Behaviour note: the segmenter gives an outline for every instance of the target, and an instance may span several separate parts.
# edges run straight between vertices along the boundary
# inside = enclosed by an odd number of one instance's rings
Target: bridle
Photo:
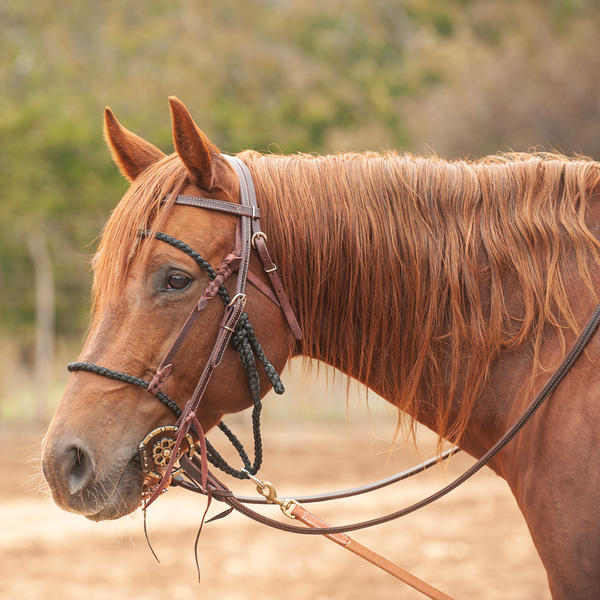
[[[379,518],[344,526],[330,527],[300,506],[298,501],[313,502],[357,495],[399,481],[428,468],[460,450],[455,448],[411,470],[361,488],[296,499],[279,499],[272,484],[257,480],[255,476],[260,467],[262,454],[260,435],[260,390],[252,353],[259,358],[276,392],[283,393],[283,387],[275,370],[265,357],[244,312],[246,284],[248,280],[281,308],[295,339],[301,339],[302,334],[266,246],[267,238],[260,228],[260,213],[250,171],[239,158],[223,155],[235,169],[240,183],[240,205],[204,197],[178,196],[173,203],[221,211],[238,216],[235,252],[227,255],[216,271],[186,244],[163,233],[144,231],[141,236],[152,236],[187,253],[208,273],[211,280],[183,326],[150,382],[136,377],[88,363],[72,363],[67,366],[70,371],[88,371],[144,387],[178,415],[177,425],[158,428],[149,434],[141,445],[142,467],[146,475],[159,481],[150,487],[145,507],[155,500],[170,483],[224,502],[231,508],[217,518],[235,510],[263,524],[293,533],[324,535],[393,574],[432,598],[450,598],[395,566],[354,542],[345,533],[385,523],[411,513],[439,499],[469,479],[498,454],[521,430],[557,387],[580,356],[600,324],[600,304],[596,309],[567,355],[518,420],[487,453],[462,475],[444,488],[411,506]],[[221,422],[219,427],[236,448],[245,468],[238,470],[231,468],[205,438],[196,413],[212,376],[230,342],[239,352],[248,375],[253,401],[254,462],[251,464],[245,451],[233,433]],[[185,340],[200,313],[218,293],[226,306],[213,349],[192,395],[182,411],[161,389],[171,372],[173,359]],[[263,498],[238,497],[208,471],[208,461],[234,477],[254,480]],[[306,524],[310,528],[288,525],[268,518],[248,508],[249,503],[278,503],[285,514]],[[257,250],[270,281],[272,290],[248,270],[252,246]],[[231,299],[223,284],[236,269],[237,275],[235,294]],[[189,433],[190,429],[199,440],[195,446]],[[177,459],[182,468],[172,473]],[[248,352],[239,351],[243,344]],[[179,474],[182,469],[187,481]]]
[[[146,507],[170,484],[175,462],[182,456],[181,447],[192,457],[195,448],[188,434],[190,428],[198,439],[202,461],[202,481],[207,482],[207,460],[234,477],[245,479],[256,474],[260,468],[262,460],[262,444],[260,434],[260,387],[254,356],[263,364],[266,374],[277,393],[283,393],[284,389],[277,373],[264,354],[244,311],[246,300],[246,286],[249,281],[281,308],[294,337],[301,340],[302,334],[267,247],[267,237],[260,227],[260,212],[251,175],[246,165],[236,157],[222,155],[233,167],[240,183],[239,204],[215,199],[181,195],[175,197],[174,204],[208,209],[238,216],[235,251],[227,255],[215,272],[210,264],[185,243],[161,232],[141,231],[140,237],[153,237],[185,252],[209,275],[210,281],[179,332],[151,381],[86,362],[68,364],[68,371],[87,371],[143,387],[172,410],[178,418],[175,426],[163,426],[150,433],[143,442],[141,450],[142,468],[147,477],[159,480],[151,488]],[[223,422],[218,425],[237,450],[245,467],[239,470],[231,468],[205,438],[196,413],[215,369],[220,365],[225,351],[230,342],[238,350],[247,373],[254,404],[253,412],[254,462],[250,463],[248,456],[238,439]],[[182,411],[161,389],[172,370],[172,362],[202,311],[217,294],[221,296],[225,310],[212,351],[191,397]],[[271,283],[272,290],[248,270],[252,246],[256,249]],[[237,274],[235,294],[231,299],[223,284],[235,270]],[[174,435],[176,441],[168,442]]]

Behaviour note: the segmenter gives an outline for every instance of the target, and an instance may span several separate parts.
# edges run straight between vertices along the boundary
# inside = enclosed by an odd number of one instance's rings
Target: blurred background
[[[91,278],[88,267],[104,222],[127,188],[111,161],[102,139],[102,110],[108,104],[125,126],[170,153],[172,149],[167,95],[179,96],[209,138],[223,150],[234,153],[248,147],[267,152],[332,152],[388,149],[438,155],[451,159],[482,156],[499,151],[545,149],[600,158],[600,4],[594,0],[221,0],[212,3],[198,0],[81,0],[66,2],[62,0],[0,0],[0,377],[4,385],[0,401],[1,465],[13,466],[17,443],[19,460],[34,454],[66,381],[65,364],[77,357],[88,323]],[[314,372],[304,378],[292,367],[287,400],[267,403],[266,420],[275,437],[292,422],[299,436],[323,426],[333,436],[340,427],[348,444],[358,435],[382,472],[395,471],[403,459],[388,451],[394,434],[397,416],[374,398],[369,407],[359,392],[352,392],[348,405],[343,390],[337,392]],[[536,587],[523,598],[546,597],[544,576],[521,521],[522,548],[529,548]],[[448,554],[434,551],[422,559],[435,560],[448,566]],[[515,593],[486,596],[471,590],[466,597],[522,597]],[[7,547],[14,559],[15,536]],[[313,590],[297,597],[320,597]],[[116,597],[110,590],[94,597]],[[483,586],[498,591],[498,581]],[[296,580],[288,574],[283,585]]]

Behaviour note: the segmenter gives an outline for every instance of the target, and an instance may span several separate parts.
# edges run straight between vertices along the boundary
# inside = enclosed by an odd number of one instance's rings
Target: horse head
[[[175,205],[174,200],[179,194],[239,203],[239,182],[235,170],[195,124],[182,102],[170,97],[175,153],[167,157],[156,147],[122,127],[108,107],[105,112],[105,136],[117,167],[132,184],[106,225],[100,247],[92,263],[94,274],[94,299],[93,318],[87,339],[78,360],[151,381],[184,321],[209,283],[209,276],[188,253],[155,237],[157,231],[183,242],[215,268],[236,248],[236,216],[192,206]],[[43,444],[43,469],[55,502],[63,509],[82,514],[93,520],[114,519],[132,512],[140,505],[145,480],[137,448],[148,432],[160,426],[175,423],[176,415],[143,387],[81,371],[72,373]],[[182,409],[190,397],[214,346],[223,314],[223,303],[209,302],[173,359],[171,372],[161,389]],[[238,412],[254,404],[243,365],[230,346],[225,351],[220,368],[215,371],[196,415],[205,432],[216,425],[224,414]],[[286,321],[279,307],[251,285],[247,291],[247,309],[255,331],[276,370],[280,370],[292,352],[293,338],[286,332]],[[250,269],[267,282],[256,256],[250,257]],[[269,389],[269,381],[260,373],[261,395]],[[224,285],[233,297],[234,284],[231,278]]]

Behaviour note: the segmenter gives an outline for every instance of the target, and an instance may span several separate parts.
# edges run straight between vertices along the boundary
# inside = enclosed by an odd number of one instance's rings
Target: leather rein
[[[583,352],[586,346],[596,331],[600,322],[600,305],[598,305],[590,319],[572,347],[555,371],[524,412],[509,430],[474,464],[455,480],[440,490],[420,501],[403,509],[375,519],[343,526],[329,527],[316,531],[292,526],[267,518],[243,505],[249,503],[270,503],[269,499],[265,500],[236,496],[217,479],[211,476],[212,495],[216,499],[224,501],[234,509],[254,520],[269,526],[289,532],[303,534],[340,534],[376,526],[405,516],[436,501],[455,489],[474,475],[503,449],[522,429],[557,387]],[[399,481],[420,472],[459,451],[456,447],[410,470],[362,488],[313,497],[297,498],[304,502],[311,502],[334,499],[356,495]],[[196,457],[190,458],[185,456],[181,459],[185,471],[195,482],[199,481]]]
[[[580,356],[600,324],[600,304],[596,309],[575,343],[553,374],[513,426],[472,466],[454,481],[430,496],[408,507],[375,519],[343,526],[331,527],[304,509],[299,503],[324,501],[366,493],[419,473],[460,450],[456,447],[412,469],[363,487],[313,496],[283,499],[278,498],[273,484],[255,478],[261,461],[251,467],[243,448],[238,451],[244,460],[245,468],[240,471],[231,470],[236,477],[253,479],[262,498],[237,496],[208,471],[208,457],[207,443],[196,413],[214,371],[220,364],[225,350],[240,324],[246,301],[245,288],[248,280],[281,308],[295,339],[301,339],[302,333],[266,246],[267,238],[260,228],[260,214],[251,175],[246,165],[236,157],[222,155],[234,168],[240,182],[240,205],[213,199],[179,195],[175,200],[175,204],[221,211],[238,216],[235,252],[226,256],[189,316],[150,382],[88,363],[70,363],[69,371],[86,370],[141,386],[169,406],[179,416],[175,427],[165,426],[150,433],[140,447],[144,472],[159,480],[147,491],[144,511],[170,484],[225,502],[230,508],[213,519],[222,517],[234,510],[262,524],[288,532],[311,535],[323,535],[379,566],[431,598],[450,599],[446,595],[378,556],[348,538],[345,533],[385,523],[407,515],[441,498],[470,478],[499,453],[521,430],[553,392]],[[214,347],[191,397],[182,411],[161,390],[172,369],[172,362],[202,310],[217,293],[223,294],[223,283],[237,269],[236,294],[227,304]],[[250,508],[245,504],[278,504],[286,516],[298,519],[310,527],[298,527],[268,518]],[[271,285],[272,290],[248,270],[252,246],[257,250]],[[163,233],[142,232],[171,243],[173,239]],[[233,443],[239,442],[228,429],[220,426]],[[153,452],[150,459],[146,447],[154,442]],[[199,441],[194,445],[189,433],[190,428]],[[159,472],[152,471],[150,463],[154,463]],[[176,460],[181,467],[174,471]],[[255,429],[255,457],[257,434]]]

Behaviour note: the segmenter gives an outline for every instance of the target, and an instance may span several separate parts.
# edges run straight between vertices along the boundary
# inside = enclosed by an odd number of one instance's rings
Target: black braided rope
[[[222,420],[218,426],[236,450],[246,470],[252,475],[256,475],[262,463],[263,450],[260,429],[260,418],[262,407],[260,396],[260,381],[256,367],[255,354],[263,366],[268,379],[277,394],[283,394],[285,390],[278,374],[265,355],[255,335],[254,329],[249,322],[247,313],[242,313],[231,340],[232,346],[240,354],[240,358],[248,376],[249,386],[254,405],[252,413],[252,424],[254,447],[254,460],[252,464],[242,443]],[[116,380],[120,380],[147,389],[150,382],[128,374],[85,362],[68,363],[68,372],[81,371],[92,372]],[[148,230],[140,230],[139,235],[144,238],[152,236],[186,253],[214,280],[217,274],[209,263],[184,242],[161,232],[155,232]],[[207,459],[217,468],[238,479],[249,479],[247,474],[230,466],[207,439]],[[171,398],[159,390],[155,396],[173,411],[177,418],[183,413]],[[230,303],[230,296],[222,284],[218,290],[222,300],[226,306]]]
[[[184,242],[161,232],[154,232],[151,230],[140,230],[139,233],[140,237],[145,238],[153,236],[159,240],[169,244],[177,249],[181,250],[193,259],[197,263],[199,267],[206,271],[212,281],[216,278],[216,273],[210,263],[197,253],[188,245]],[[223,302],[227,306],[230,302],[230,297],[224,285],[219,286],[219,293]]]
[[[69,372],[82,371],[92,372],[109,378],[115,380],[119,380],[147,389],[150,382],[145,380],[128,374],[113,370],[90,363],[84,362],[74,362],[68,364],[67,368]],[[179,417],[182,411],[175,402],[160,390],[159,390],[155,396],[167,406]]]
[[[95,373],[115,380],[119,380],[147,389],[150,383],[146,380],[121,372],[112,370],[92,363],[81,362],[68,363],[67,368],[69,372],[84,371]],[[178,405],[168,396],[159,389],[155,396],[176,414],[177,419],[182,413]],[[194,435],[199,436],[196,429],[192,424],[191,429]]]

